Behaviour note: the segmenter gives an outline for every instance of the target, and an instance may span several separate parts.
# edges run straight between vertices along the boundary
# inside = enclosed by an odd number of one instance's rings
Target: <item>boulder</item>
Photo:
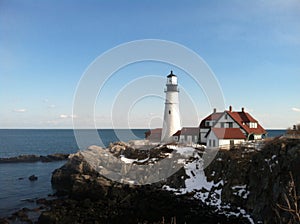
[[[31,181],[35,181],[38,180],[38,177],[34,175],[32,175],[27,178]]]

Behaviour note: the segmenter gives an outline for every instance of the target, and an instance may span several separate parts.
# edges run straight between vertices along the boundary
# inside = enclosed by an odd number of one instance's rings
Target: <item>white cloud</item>
[[[22,113],[27,112],[27,110],[23,108],[21,109],[14,109],[13,111],[18,113]]]
[[[77,118],[77,116],[75,115],[71,115],[61,114],[59,117],[62,119],[73,118]]]
[[[292,110],[296,112],[300,112],[300,109],[298,108],[293,107]]]

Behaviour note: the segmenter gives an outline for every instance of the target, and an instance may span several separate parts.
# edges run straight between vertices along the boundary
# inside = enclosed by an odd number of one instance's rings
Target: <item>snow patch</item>
[[[126,163],[129,164],[133,163],[134,162],[138,160],[136,159],[131,159],[127,158],[123,155],[121,155],[121,160]]]
[[[271,173],[273,171],[273,167],[277,166],[275,165],[278,164],[278,160],[276,160],[276,157],[278,156],[274,155],[269,159],[265,159],[265,161],[268,165]]]
[[[232,193],[234,194],[232,195],[236,195],[243,198],[243,199],[247,199],[250,193],[250,192],[245,189],[247,189],[247,185],[236,185],[238,186],[233,186],[232,189],[236,191]]]
[[[181,154],[184,158],[189,158],[194,156],[195,154],[195,149],[191,147],[179,147],[175,149],[177,153]]]
[[[208,181],[205,175],[203,168],[203,161],[201,157],[194,152],[194,161],[185,161],[184,166],[185,172],[188,177],[185,181],[185,187],[178,189],[173,188],[167,185],[163,185],[163,189],[174,192],[174,194],[179,195],[194,192],[194,198],[201,201],[205,204],[209,206],[214,206],[216,209],[216,211],[228,216],[232,215],[241,216],[248,219],[250,223],[254,223],[254,222],[250,215],[246,213],[245,209],[238,208],[238,212],[234,212],[230,211],[230,205],[222,203],[222,186],[224,186],[224,181],[222,180],[216,183],[212,181]],[[241,197],[246,199],[250,193],[247,189],[247,185],[242,185],[238,186],[234,186],[232,190],[237,190],[236,194]],[[192,150],[183,148],[185,149],[178,150],[182,153],[191,155]],[[183,163],[184,160],[181,159],[177,162]],[[212,176],[215,175],[215,170],[212,174]]]

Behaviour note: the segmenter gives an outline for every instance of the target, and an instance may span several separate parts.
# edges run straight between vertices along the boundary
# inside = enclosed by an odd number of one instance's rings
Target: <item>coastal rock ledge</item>
[[[203,169],[205,155],[210,153],[206,150],[175,146],[158,146],[146,150],[121,142],[112,144],[106,149],[94,146],[90,147],[87,152],[94,156],[97,154],[102,156],[109,152],[117,159],[123,161],[121,167],[117,167],[126,177],[122,183],[108,179],[100,171],[108,172],[102,165],[97,171],[97,167],[86,160],[86,154],[80,152],[70,155],[66,164],[52,173],[52,185],[57,191],[58,199],[48,201],[49,210],[43,212],[39,218],[38,223],[118,223],[126,221],[126,223],[277,223],[288,223],[296,220],[292,213],[283,210],[287,200],[292,201],[291,192],[293,183],[295,192],[300,192],[300,177],[298,172],[300,164],[300,141],[288,139],[275,139],[264,143],[263,149],[247,148],[241,148],[228,151],[219,151],[213,161],[207,168]],[[181,165],[177,172],[162,180],[152,184],[138,185],[130,172],[135,167],[152,164],[167,158],[173,158],[171,166]],[[106,164],[114,163],[109,158]]]
[[[41,156],[35,155],[20,155],[15,157],[1,158],[0,159],[0,163],[23,163],[42,162],[49,162],[58,161],[67,160],[69,154],[57,153],[53,154],[47,155],[46,156],[40,155]]]

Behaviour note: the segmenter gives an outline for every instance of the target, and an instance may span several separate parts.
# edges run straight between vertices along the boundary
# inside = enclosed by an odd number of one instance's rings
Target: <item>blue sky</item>
[[[91,62],[106,51],[122,43],[142,39],[159,39],[173,41],[192,49],[204,59],[213,71],[221,86],[227,108],[230,104],[237,110],[244,106],[265,128],[286,128],[300,122],[300,95],[299,91],[300,75],[300,0],[252,1],[79,1],[28,1],[0,0],[0,128],[65,128],[72,127],[72,111],[73,97],[81,77]],[[121,88],[130,81],[146,75],[166,76],[172,68],[178,76],[181,88],[187,91],[194,102],[197,115],[189,116],[187,108],[183,109],[182,125],[187,126],[197,125],[202,118],[212,111],[202,92],[195,87],[184,72],[169,65],[156,63],[139,63],[122,69],[112,77],[100,91],[98,99],[95,105],[97,128],[111,128],[111,112],[113,103]],[[134,105],[128,115],[132,127],[155,127],[160,125],[164,104],[163,99],[147,97]],[[118,127],[126,127],[122,122],[116,121],[114,125]]]

